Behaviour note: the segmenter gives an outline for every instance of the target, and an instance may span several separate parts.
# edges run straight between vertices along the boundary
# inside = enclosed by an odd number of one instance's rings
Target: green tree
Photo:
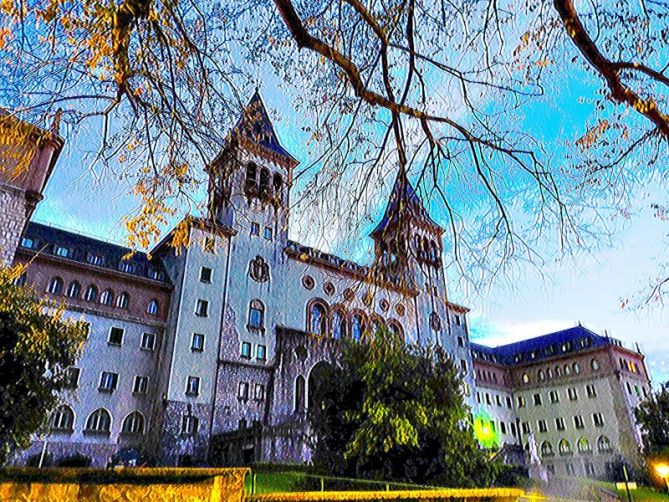
[[[314,463],[336,475],[352,475],[379,479],[463,486],[492,483],[498,467],[479,446],[468,423],[468,411],[461,394],[459,371],[441,347],[420,347],[406,344],[400,336],[382,329],[367,343],[343,342],[341,363],[322,371],[318,380],[310,383],[310,424],[315,434]]]
[[[77,359],[86,336],[86,329],[83,322],[63,319],[63,307],[54,305],[40,299],[29,289],[14,284],[15,279],[23,272],[22,266],[9,269],[0,269],[0,376],[0,464],[4,462],[12,452],[29,445],[31,435],[46,425],[48,414],[58,402],[58,395],[67,385],[66,371]]]
[[[645,401],[641,403],[635,411],[636,418],[642,429],[643,445],[644,454],[648,456],[656,456],[669,454],[669,381],[660,386],[658,390],[651,393],[650,397]]]

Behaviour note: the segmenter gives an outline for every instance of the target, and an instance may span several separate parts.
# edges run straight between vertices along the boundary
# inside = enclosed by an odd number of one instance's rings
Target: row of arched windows
[[[106,433],[110,433],[112,420],[110,412],[103,408],[98,408],[89,415],[86,421],[84,432]],[[74,428],[75,415],[71,407],[67,405],[61,405],[54,410],[51,416],[50,424],[53,431],[72,431]],[[145,420],[143,414],[138,411],[133,411],[124,418],[122,426],[122,432],[132,434],[144,434],[145,426]]]
[[[340,304],[329,308],[326,302],[320,299],[312,299],[307,306],[307,316],[306,328],[308,332],[324,336],[330,336],[335,339],[351,338],[359,342],[368,328],[373,334],[384,326],[398,334],[403,335],[403,331],[399,322],[395,320],[384,321],[382,317],[375,315],[368,317],[364,312],[357,310],[349,312]]]
[[[589,441],[584,437],[580,437],[577,442],[577,450],[579,454],[591,454],[593,450]],[[601,453],[607,453],[611,451],[611,446],[610,441],[607,436],[602,435],[597,440],[597,450]],[[562,438],[558,444],[558,452],[560,456],[572,455],[572,447],[568,440]],[[540,448],[542,457],[549,457],[555,455],[552,444],[548,441],[543,441]]]
[[[245,190],[248,195],[257,196],[264,200],[272,200],[278,203],[283,202],[283,194],[284,186],[283,177],[278,173],[272,174],[267,167],[260,168],[253,162],[249,162],[246,167],[246,171]]]
[[[430,240],[425,236],[415,235],[414,238],[414,248],[416,255],[419,260],[431,262],[435,263],[439,261],[440,253],[436,241]]]
[[[559,377],[579,374],[581,371],[580,365],[576,362],[570,364],[559,365],[552,368],[539,369],[536,376],[538,381],[544,381]],[[598,371],[600,367],[598,359],[595,358],[591,360],[590,364],[592,371]],[[523,383],[530,383],[530,376],[527,372],[522,375]]]
[[[64,293],[66,297],[74,299],[82,299],[88,302],[97,303],[108,306],[114,306],[121,309],[129,309],[130,295],[126,292],[122,292],[117,297],[112,289],[106,289],[100,293],[95,285],[89,285],[83,293],[81,285],[78,281],[71,281],[65,289],[63,278],[56,276],[51,279],[47,288],[47,292],[54,295],[61,295]],[[153,315],[157,315],[159,311],[159,304],[157,299],[152,299],[147,306],[146,313]]]

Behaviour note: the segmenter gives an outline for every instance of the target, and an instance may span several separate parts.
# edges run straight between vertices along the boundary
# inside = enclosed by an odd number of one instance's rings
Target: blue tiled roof
[[[67,257],[59,256],[61,258],[97,266],[119,272],[123,272],[136,276],[156,280],[160,282],[169,283],[168,277],[160,260],[156,259],[149,260],[146,253],[136,252],[128,260],[122,260],[131,250],[125,247],[84,236],[76,233],[29,221],[24,231],[23,237],[31,240],[33,244],[31,250],[56,257],[56,246],[60,246],[69,250]]]
[[[557,356],[571,352],[620,343],[610,337],[602,336],[580,325],[575,327],[509,344],[496,347],[490,347],[475,343],[470,344],[472,351],[477,351],[483,354],[485,359],[502,364],[509,365],[528,363],[538,360]]]
[[[396,179],[384,214],[381,220],[370,235],[373,237],[381,236],[386,229],[393,226],[398,222],[400,215],[400,210],[405,209],[411,212],[413,216],[426,222],[430,225],[441,230],[441,227],[431,218],[405,174],[400,172]]]
[[[239,134],[243,135],[248,139],[279,155],[295,160],[293,156],[288,153],[279,142],[270,119],[259,92],[256,90],[254,94],[238,120],[233,130],[235,134]]]

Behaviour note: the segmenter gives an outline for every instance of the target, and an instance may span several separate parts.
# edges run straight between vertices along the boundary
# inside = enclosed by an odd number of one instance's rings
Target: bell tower
[[[436,284],[442,265],[441,257],[442,247],[441,241],[443,230],[429,215],[404,172],[400,171],[395,181],[383,218],[370,235],[375,243],[376,268],[382,273],[401,281],[408,287],[423,289],[428,281]]]
[[[223,150],[207,168],[209,175],[209,218],[217,223],[240,231],[245,230],[256,231],[251,226],[255,223],[271,229],[277,240],[287,241],[288,223],[289,191],[292,181],[293,170],[299,162],[283,148],[279,141],[260,94],[257,89],[226,139],[226,144]]]

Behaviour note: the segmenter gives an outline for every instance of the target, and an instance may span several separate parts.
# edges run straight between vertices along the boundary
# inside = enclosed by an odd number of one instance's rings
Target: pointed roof
[[[383,217],[370,235],[374,238],[380,238],[388,228],[392,228],[396,226],[402,216],[406,217],[407,213],[415,218],[419,222],[423,223],[430,227],[439,234],[443,233],[444,229],[432,219],[422,203],[419,197],[408,179],[404,170],[400,168]]]
[[[278,156],[293,166],[299,163],[280,143],[268,114],[266,108],[257,88],[246,106],[233,129],[231,134],[241,140],[256,146],[273,156]]]

